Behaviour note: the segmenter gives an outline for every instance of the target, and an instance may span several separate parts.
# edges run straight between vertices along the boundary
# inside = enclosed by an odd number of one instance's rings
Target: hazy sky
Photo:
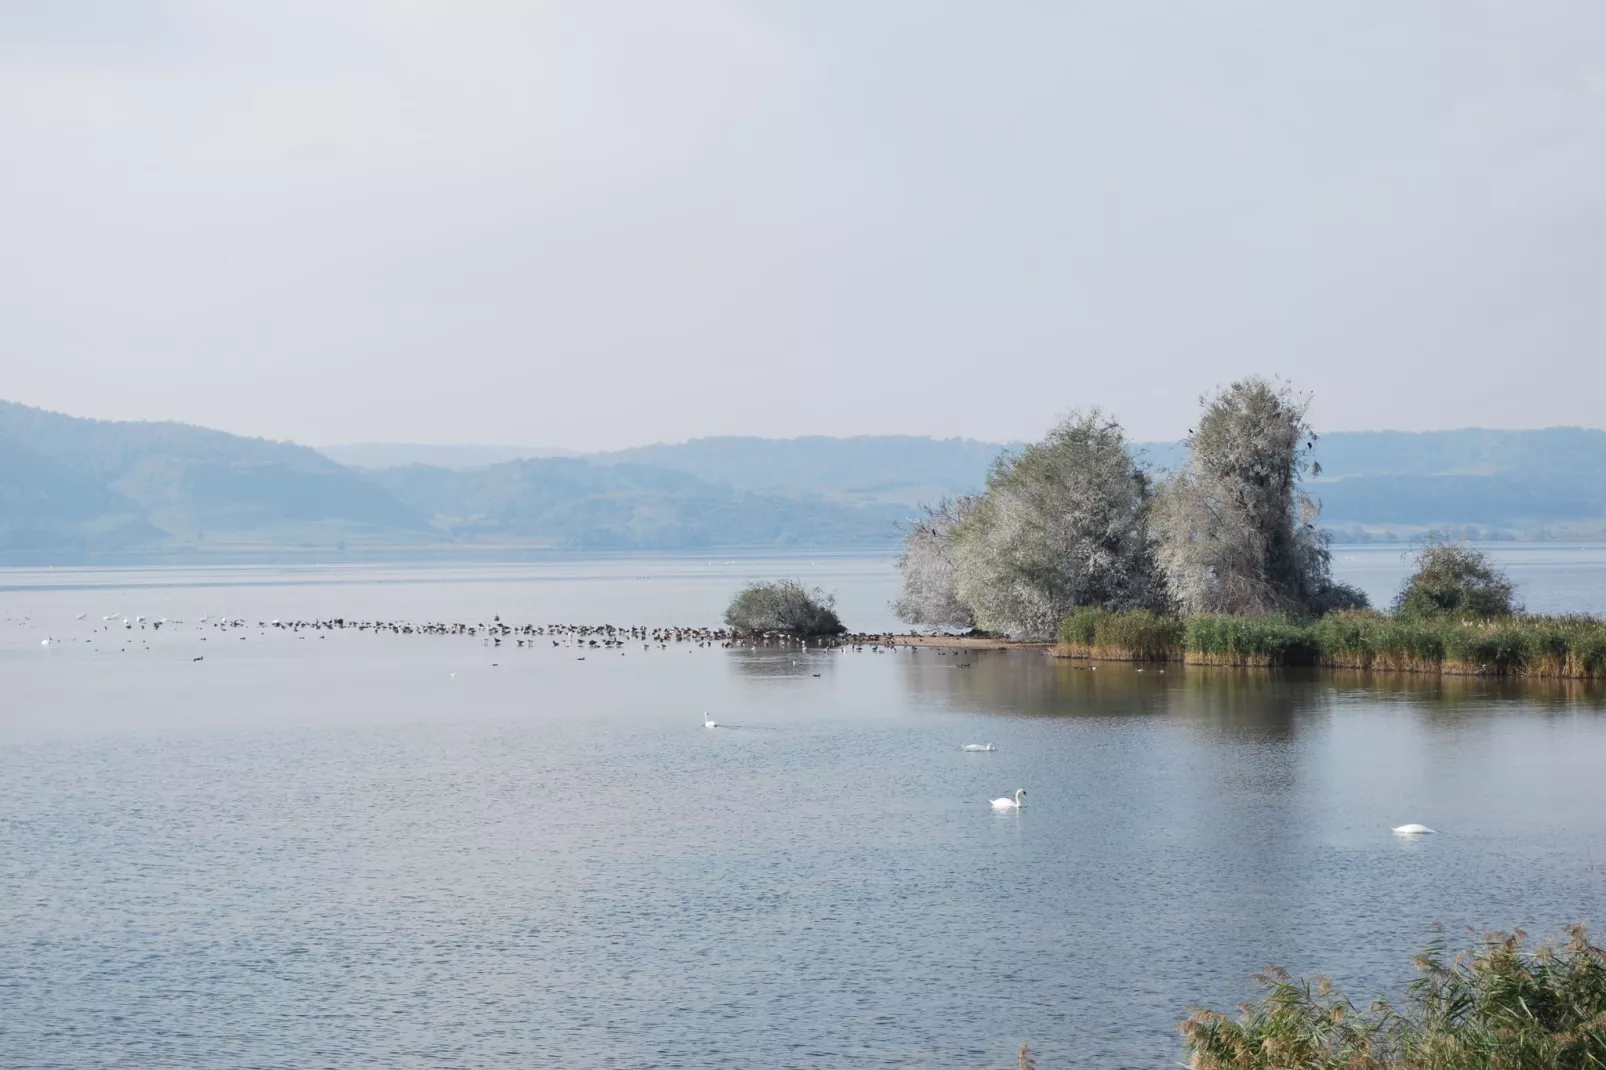
[[[170,418],[296,441],[504,442],[600,448],[710,434],[921,433],[1011,440],[1035,435],[1071,406],[1105,405],[1140,439],[1176,438],[1191,424],[1199,393],[1245,372],[1281,373],[1315,394],[1314,421],[1324,429],[1606,424],[1606,3],[1515,0],[1164,3],[642,2],[2,0],[0,36],[0,397],[99,418]]]

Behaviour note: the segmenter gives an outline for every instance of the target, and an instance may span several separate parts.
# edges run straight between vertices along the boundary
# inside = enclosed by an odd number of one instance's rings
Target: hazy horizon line
[[[370,440],[311,444],[299,443],[316,450],[368,447],[451,449],[535,450],[551,454],[564,454],[576,457],[658,447],[682,446],[694,442],[721,439],[754,439],[771,442],[789,442],[812,439],[843,441],[865,438],[901,438],[934,441],[974,442],[985,445],[1009,446],[1015,443],[963,435],[920,434],[905,432],[866,432],[845,435],[811,434],[790,435],[724,434],[695,435],[679,440],[660,440],[623,446],[594,449],[580,449],[562,446],[488,442],[432,442],[412,440]],[[1317,439],[1332,435],[1416,435],[1420,436],[1466,432],[1523,433],[1553,431],[1580,431],[1606,434],[1606,429],[1579,425],[1551,425],[1539,427],[1492,427],[1475,425],[1424,430],[1408,430],[1392,428],[1353,430],[1339,428],[1315,432]],[[1176,445],[1186,441],[1186,435],[1175,439],[1133,439],[1137,445],[1159,444]],[[1025,443],[1034,440],[1020,438],[1016,443]]]
[[[775,435],[727,433],[693,435],[680,439],[664,439],[601,448],[485,442],[366,439],[357,441],[311,443],[293,438],[228,430],[222,427],[174,418],[131,418],[84,416],[40,405],[0,398],[0,404],[10,404],[70,419],[119,424],[173,424],[226,434],[236,437],[297,445],[317,451],[367,447],[452,449],[518,450],[555,456],[581,457],[657,447],[671,447],[712,439],[754,439],[779,443],[812,439],[842,441],[864,438],[893,438],[969,442],[1002,447],[1028,443],[1042,436],[1024,437],[1006,441],[960,434],[919,433],[900,431],[831,434],[819,433]],[[1377,435],[1388,434],[1420,436],[1464,432],[1520,433],[1550,431],[1576,431],[1606,433],[1606,428],[1572,424],[1556,424],[1537,427],[1494,427],[1482,425],[1466,425],[1419,430],[1392,428],[1359,429],[1331,428],[1315,432],[1318,438],[1333,435]],[[1186,442],[1185,435],[1174,438],[1132,438],[1135,445],[1176,445]]]

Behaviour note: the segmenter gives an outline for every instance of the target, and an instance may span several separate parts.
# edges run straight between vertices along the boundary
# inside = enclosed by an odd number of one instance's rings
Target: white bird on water
[[[711,719],[707,711],[704,712],[703,727],[709,729],[718,728],[718,723]]]
[[[1436,831],[1422,824],[1415,823],[1411,823],[1393,828],[1391,831],[1397,835],[1408,836],[1427,834],[1434,834]]]
[[[1019,810],[1022,806],[1022,798],[1026,793],[1026,789],[1017,789],[1013,798],[999,798],[991,801],[992,808],[996,810]]]
[[[996,751],[996,747],[990,743],[984,744],[964,744],[961,749],[968,752],[987,752]]]

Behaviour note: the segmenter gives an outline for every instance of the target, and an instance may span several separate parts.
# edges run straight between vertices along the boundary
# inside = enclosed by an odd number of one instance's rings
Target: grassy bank
[[[1336,613],[1305,624],[1279,616],[1243,617],[1208,615],[1182,619],[1139,611],[1124,613],[1082,609],[1062,620],[1056,652],[1062,656],[1137,661],[1180,661],[1196,664],[1254,667],[1305,666],[1459,674],[1606,680],[1606,621],[1596,617],[1523,615],[1489,620],[1459,620],[1442,617],[1406,618],[1368,611]]]

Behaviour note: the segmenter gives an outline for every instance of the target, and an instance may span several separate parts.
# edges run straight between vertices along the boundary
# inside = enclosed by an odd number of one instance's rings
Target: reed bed
[[[1203,615],[1186,620],[1186,659],[1189,663],[1241,667],[1278,667],[1316,664],[1319,654],[1309,628],[1279,615],[1244,617],[1221,615]]]
[[[1442,939],[1413,960],[1421,975],[1398,1006],[1380,1000],[1361,1010],[1322,978],[1294,979],[1276,969],[1256,977],[1267,993],[1235,1020],[1210,1010],[1197,1010],[1181,1025],[1193,1070],[1584,1070],[1606,1066],[1606,950],[1590,943],[1583,924],[1566,928],[1564,940],[1530,947],[1522,933],[1486,935],[1470,949],[1447,960]]]
[[[1135,661],[1182,661],[1193,664],[1251,667],[1317,666],[1354,669],[1559,679],[1606,679],[1606,620],[1590,616],[1517,615],[1486,620],[1399,616],[1367,611],[1338,612],[1306,623],[1279,616],[1248,617],[1207,615],[1183,619],[1138,611],[1122,613],[1083,609],[1063,619],[1056,651],[1060,656]]]
[[[1064,617],[1059,630],[1059,652],[1062,656],[1114,660],[1139,661],[1181,661],[1185,651],[1185,624],[1180,618],[1139,610],[1117,613],[1094,609],[1083,609]]]

